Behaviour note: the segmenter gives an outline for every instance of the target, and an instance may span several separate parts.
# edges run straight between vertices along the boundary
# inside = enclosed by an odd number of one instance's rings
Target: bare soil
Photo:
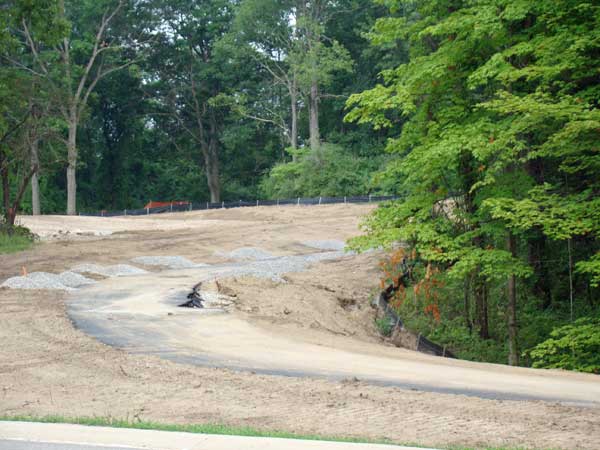
[[[179,423],[213,423],[309,433],[391,439],[400,442],[434,446],[458,445],[596,449],[600,440],[600,410],[539,401],[501,401],[369,385],[353,378],[339,383],[320,379],[272,376],[175,364],[156,357],[132,354],[101,344],[73,327],[65,311],[65,294],[53,291],[23,291],[0,289],[0,415],[27,415],[102,416]],[[49,239],[26,252],[0,256],[0,280],[19,274],[21,270],[59,272],[83,262],[120,264],[140,255],[182,255],[196,262],[218,263],[223,259],[215,251],[229,251],[244,246],[259,247],[280,255],[307,251],[301,241],[324,239],[344,239],[356,234],[360,216],[371,210],[369,206],[341,206],[254,208],[117,219],[49,217],[21,219],[25,224]],[[371,343],[380,342],[374,328],[369,298],[377,283],[376,255],[366,255],[337,262],[324,262],[305,272],[287,275],[286,285],[248,278],[226,280],[225,286],[235,293],[237,313],[265,329],[279,328],[307,339],[314,332],[315,343],[327,336],[337,340],[353,339]],[[92,236],[98,230],[112,235]],[[80,230],[66,234],[57,231]]]

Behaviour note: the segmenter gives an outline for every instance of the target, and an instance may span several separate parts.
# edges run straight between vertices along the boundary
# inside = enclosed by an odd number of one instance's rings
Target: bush
[[[368,158],[354,155],[339,146],[331,144],[323,144],[317,153],[308,149],[287,150],[296,157],[295,161],[277,164],[270,171],[262,180],[260,184],[261,193],[267,198],[275,199],[280,198],[363,195],[372,191],[372,182],[373,174],[380,169],[384,159],[375,157]]]
[[[391,336],[394,326],[390,321],[390,319],[386,317],[382,317],[384,318],[375,319],[375,323],[376,327],[381,335],[387,337]]]
[[[549,339],[539,344],[529,352],[535,368],[556,368],[600,374],[600,318],[584,318],[576,321],[572,324],[557,328],[552,331]]]
[[[10,226],[5,223],[0,223],[0,254],[14,253],[20,251],[25,250],[31,246],[35,239],[35,235],[27,228],[20,226]]]

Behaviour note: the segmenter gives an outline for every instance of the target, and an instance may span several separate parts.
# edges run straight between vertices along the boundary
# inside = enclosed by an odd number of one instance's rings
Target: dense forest
[[[355,249],[388,248],[390,257],[382,263],[382,283],[396,283],[395,305],[409,326],[469,359],[600,372],[600,4],[582,0],[191,0],[12,0],[0,6],[0,170],[3,220],[11,225],[17,213],[58,213],[142,207],[149,200],[225,201],[243,199],[380,194],[397,194],[402,200],[382,204],[364,223],[364,235],[350,243]]]

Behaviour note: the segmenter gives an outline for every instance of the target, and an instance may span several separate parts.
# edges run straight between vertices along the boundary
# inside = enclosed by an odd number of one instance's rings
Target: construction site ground
[[[225,278],[222,283],[236,299],[230,315],[263,333],[327,350],[338,349],[357,355],[395,360],[395,366],[438,367],[437,371],[428,370],[427,383],[444,382],[446,373],[482,373],[479,381],[492,387],[514,377],[567,386],[574,398],[583,398],[587,388],[589,402],[493,399],[381,385],[353,376],[335,380],[324,377],[271,375],[264,372],[178,363],[157,356],[106,345],[76,328],[67,312],[69,302],[77,302],[77,295],[63,291],[0,289],[0,414],[7,416],[98,416],[173,423],[213,423],[310,434],[349,436],[441,447],[449,445],[542,448],[571,448],[596,449],[600,440],[600,410],[597,395],[600,379],[592,375],[522,369],[449,360],[438,363],[431,357],[392,347],[381,340],[374,325],[370,299],[378,287],[377,252],[316,262],[303,271],[285,274],[282,281],[246,276]],[[244,247],[260,248],[277,255],[294,255],[308,252],[303,241],[344,240],[359,233],[359,220],[372,209],[373,205],[337,205],[305,207],[258,207],[134,217],[104,218],[52,216],[22,217],[21,222],[43,238],[30,251],[0,256],[0,283],[12,276],[39,271],[59,273],[79,264],[132,264],[130,259],[141,256],[183,256],[194,262],[213,265],[225,263],[225,253]],[[120,283],[119,279],[99,281],[98,286]],[[153,292],[151,273],[143,289]],[[317,354],[305,353],[308,362]]]

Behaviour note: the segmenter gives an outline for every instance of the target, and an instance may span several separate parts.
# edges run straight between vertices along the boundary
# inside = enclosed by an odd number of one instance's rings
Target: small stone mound
[[[182,256],[139,256],[141,257],[136,257],[131,260],[132,262],[148,266],[156,266],[167,267],[171,269],[181,269],[203,267],[207,267],[207,264],[200,263],[196,263]]]
[[[70,269],[74,272],[95,274],[106,277],[116,277],[136,275],[140,275],[148,273],[146,270],[125,264],[120,264],[108,266],[103,266],[95,264],[81,264]]]
[[[228,253],[218,252],[217,255],[226,257],[226,258],[239,261],[259,261],[271,259],[276,257],[276,256],[262,249],[254,247],[243,247],[234,250]]]
[[[87,285],[95,284],[96,281],[74,272],[68,271],[59,274],[59,278],[62,284],[66,285],[64,286],[75,288]]]
[[[20,276],[9,278],[0,286],[15,289],[34,289],[71,290],[86,285],[93,284],[94,281],[76,273],[66,271],[58,275],[44,272],[34,272],[25,276]]]
[[[311,240],[307,241],[303,241],[302,244],[309,247],[322,250],[337,251],[343,251],[345,248],[345,242],[340,240]]]

